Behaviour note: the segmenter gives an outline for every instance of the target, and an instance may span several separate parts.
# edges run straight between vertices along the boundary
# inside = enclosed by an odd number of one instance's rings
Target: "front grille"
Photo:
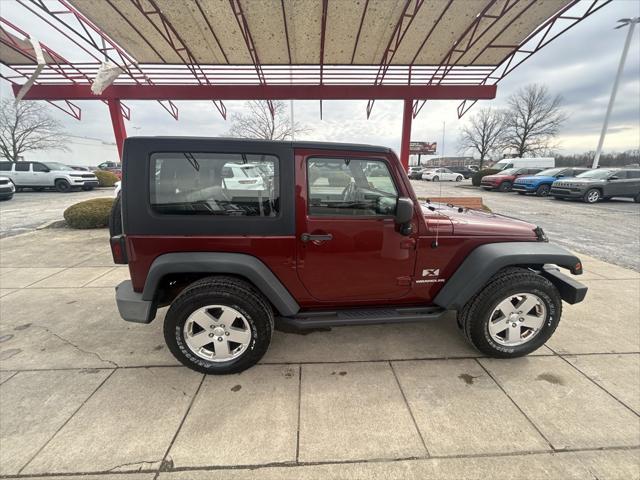
[[[84,174],[83,173],[82,178],[94,178],[96,177],[92,174]]]

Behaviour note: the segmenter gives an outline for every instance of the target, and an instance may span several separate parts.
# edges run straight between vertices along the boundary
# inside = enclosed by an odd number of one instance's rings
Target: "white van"
[[[504,159],[499,161],[493,165],[493,169],[503,170],[511,168],[537,168],[546,169],[555,167],[555,158],[551,157],[540,157],[538,158],[518,158]]]

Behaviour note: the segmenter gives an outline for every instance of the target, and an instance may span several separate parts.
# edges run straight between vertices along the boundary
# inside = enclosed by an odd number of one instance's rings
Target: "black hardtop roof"
[[[240,144],[246,144],[254,146],[279,144],[279,145],[303,149],[350,150],[366,152],[387,153],[391,153],[393,150],[387,147],[364,144],[341,143],[333,142],[307,141],[280,141],[256,139],[250,139],[227,137],[203,137],[181,136],[134,136],[126,138],[125,142],[150,140],[159,141],[157,140],[182,142],[191,141],[207,141],[209,142],[218,140],[227,143],[232,142]]]

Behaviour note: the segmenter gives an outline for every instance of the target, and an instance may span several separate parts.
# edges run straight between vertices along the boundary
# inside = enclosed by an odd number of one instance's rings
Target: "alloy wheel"
[[[508,346],[517,346],[527,343],[540,332],[547,319],[547,308],[539,296],[529,293],[516,293],[499,302],[492,312],[489,320],[488,329],[493,340],[501,345]]]
[[[186,345],[198,357],[214,362],[223,362],[232,360],[242,355],[249,346],[252,338],[252,332],[248,321],[240,312],[228,306],[222,305],[209,305],[196,310],[188,316],[183,328],[183,332]]]

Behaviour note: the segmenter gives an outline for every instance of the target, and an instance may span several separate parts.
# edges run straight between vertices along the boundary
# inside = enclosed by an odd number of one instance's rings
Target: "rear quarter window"
[[[153,211],[160,214],[249,217],[278,217],[280,204],[279,159],[273,155],[230,153],[207,153],[182,152],[178,153],[156,153],[150,157],[150,204]]]
[[[0,171],[11,171],[11,162],[0,162]]]

